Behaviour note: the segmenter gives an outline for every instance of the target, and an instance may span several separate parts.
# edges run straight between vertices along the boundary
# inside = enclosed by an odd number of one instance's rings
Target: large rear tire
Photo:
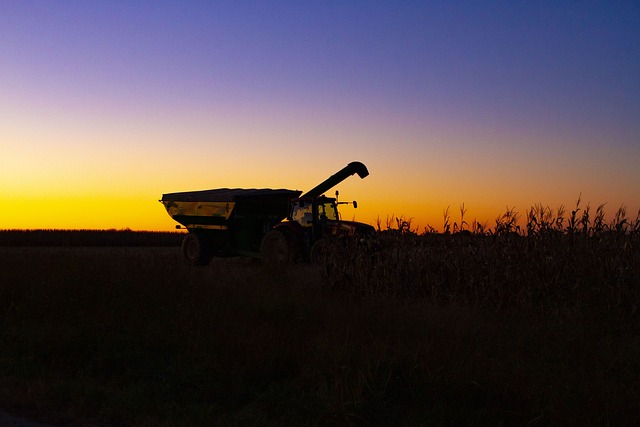
[[[278,230],[272,230],[265,235],[261,243],[261,247],[260,249],[263,262],[267,266],[273,268],[281,268],[286,267],[289,263],[295,259],[291,242],[289,241],[284,233]]]
[[[188,264],[194,266],[204,266],[210,264],[212,257],[212,253],[211,249],[207,244],[204,238],[194,233],[188,233],[184,238],[182,244],[182,249],[183,255]]]

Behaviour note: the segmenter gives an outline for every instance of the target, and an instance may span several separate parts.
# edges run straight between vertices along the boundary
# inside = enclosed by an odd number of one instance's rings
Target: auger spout
[[[318,197],[343,181],[350,176],[356,174],[362,179],[369,175],[369,173],[365,165],[360,162],[351,162],[345,167],[321,183],[301,196],[302,197]]]

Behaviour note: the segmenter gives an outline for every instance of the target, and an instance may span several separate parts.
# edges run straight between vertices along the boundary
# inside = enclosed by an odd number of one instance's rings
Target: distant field
[[[0,321],[0,409],[57,425],[130,425],[135,426],[244,425],[633,425],[640,416],[640,244],[636,228],[601,230],[539,230],[526,237],[511,231],[417,235],[407,230],[383,230],[374,241],[353,245],[337,243],[321,268],[301,264],[276,274],[263,269],[259,261],[241,258],[215,259],[209,267],[191,269],[182,261],[178,233],[133,237],[125,232],[97,233],[106,244],[87,244],[88,235],[33,234],[33,245],[8,244],[5,231],[0,236]],[[125,236],[119,243],[108,239]]]
[[[184,232],[154,232],[123,230],[0,230],[0,246],[60,246],[64,247],[73,246],[98,246],[102,247],[107,246],[176,246],[180,245]]]

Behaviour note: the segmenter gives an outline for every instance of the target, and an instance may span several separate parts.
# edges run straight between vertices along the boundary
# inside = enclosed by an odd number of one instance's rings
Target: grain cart
[[[246,256],[262,258],[265,263],[274,264],[309,260],[313,247],[320,247],[323,238],[355,237],[368,235],[374,232],[373,226],[361,223],[341,220],[338,211],[338,205],[351,203],[357,208],[357,202],[339,202],[337,198],[325,197],[324,193],[352,175],[357,173],[362,179],[369,174],[365,165],[359,162],[353,162],[301,196],[302,191],[282,189],[218,189],[164,194],[161,200],[169,215],[188,230],[182,245],[184,257],[193,265],[207,265],[213,256]]]

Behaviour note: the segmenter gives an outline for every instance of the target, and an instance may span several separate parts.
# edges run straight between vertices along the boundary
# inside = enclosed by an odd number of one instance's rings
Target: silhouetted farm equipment
[[[277,265],[300,261],[307,261],[322,252],[328,239],[362,237],[372,234],[375,230],[372,226],[358,222],[341,220],[337,205],[351,203],[357,208],[357,202],[338,202],[338,191],[335,197],[325,197],[325,193],[354,173],[364,179],[369,173],[365,165],[359,162],[352,162],[342,169],[301,196],[302,191],[283,189],[218,189],[164,194],[161,200],[169,215],[188,230],[182,245],[184,257],[193,265],[207,265],[213,257],[246,256],[261,258],[267,263]]]

